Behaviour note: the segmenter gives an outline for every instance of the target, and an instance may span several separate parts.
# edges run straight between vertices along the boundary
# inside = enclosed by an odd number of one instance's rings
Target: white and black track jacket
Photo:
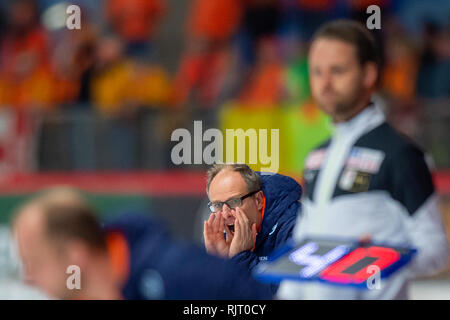
[[[381,283],[381,289],[365,290],[332,286],[326,284],[285,281],[280,286],[278,297],[282,299],[407,299],[407,280],[415,276],[431,274],[445,267],[448,259],[448,244],[430,172],[425,161],[423,153],[405,137],[394,130],[385,120],[384,114],[378,106],[371,104],[356,116],[347,122],[337,124],[332,138],[310,153],[306,159],[304,175],[305,181],[305,193],[303,199],[303,214],[298,219],[293,236],[298,239],[308,236],[347,237],[360,237],[364,235],[370,235],[374,241],[394,245],[410,245],[419,251],[409,265]]]

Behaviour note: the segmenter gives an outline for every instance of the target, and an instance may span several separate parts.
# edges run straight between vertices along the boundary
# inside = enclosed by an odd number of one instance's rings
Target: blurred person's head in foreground
[[[30,200],[17,210],[13,220],[12,228],[21,260],[23,264],[26,282],[39,288],[52,298],[69,299],[111,299],[120,298],[120,282],[115,276],[109,260],[105,236],[93,210],[76,190],[64,187],[52,189],[41,194]],[[72,273],[66,273],[68,267],[74,265],[80,267],[81,289],[68,289],[67,280]]]
[[[100,226],[93,211],[76,191],[69,189],[55,189],[35,198],[20,208],[13,222],[13,234],[17,240],[19,253],[24,265],[26,279],[52,297],[64,299],[238,299],[272,298],[272,293],[266,285],[258,283],[247,270],[232,262],[209,256],[199,247],[171,240],[163,225],[145,215],[130,212],[121,214]],[[80,271],[80,288],[73,288],[74,282],[73,271],[67,271],[69,266],[78,266]]]
[[[314,34],[309,51],[309,69],[312,94],[321,109],[326,113],[330,115],[335,123],[348,121],[369,105],[371,95],[376,87],[379,70],[379,59],[375,39],[367,29],[360,23],[348,20],[337,20],[325,24]]]

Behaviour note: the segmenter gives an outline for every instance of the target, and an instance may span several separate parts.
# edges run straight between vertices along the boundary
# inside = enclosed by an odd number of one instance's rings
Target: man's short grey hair
[[[240,173],[245,182],[247,186],[248,192],[252,192],[257,191],[262,189],[262,181],[259,175],[254,171],[246,164],[236,164],[233,163],[229,164],[216,164],[211,167],[207,172],[207,182],[206,191],[209,196],[209,188],[211,182],[217,174],[223,170],[228,170]]]

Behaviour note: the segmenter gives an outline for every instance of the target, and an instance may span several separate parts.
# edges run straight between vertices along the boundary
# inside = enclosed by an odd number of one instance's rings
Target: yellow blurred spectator
[[[113,115],[122,112],[125,106],[139,106],[162,107],[167,106],[171,103],[172,95],[172,85],[169,77],[165,70],[159,66],[148,65],[125,58],[122,53],[123,48],[121,44],[117,39],[110,38],[102,41],[99,50],[99,58],[103,61],[103,65],[98,73],[93,79],[92,88],[93,103],[98,107],[101,113],[108,115]]]
[[[134,105],[158,107],[170,105],[171,97],[172,87],[167,74],[161,67],[141,66],[132,61],[128,60],[115,65],[103,72],[94,79],[92,87],[93,97],[93,101],[102,113],[111,115],[120,111],[124,104],[130,103]]]

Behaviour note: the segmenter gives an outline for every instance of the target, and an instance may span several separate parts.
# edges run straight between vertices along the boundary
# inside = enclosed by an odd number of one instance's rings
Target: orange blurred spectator
[[[218,98],[225,81],[226,76],[229,71],[231,55],[231,50],[223,49],[218,49],[207,52],[191,53],[182,58],[178,73],[175,81],[176,93],[175,99],[177,104],[184,104],[195,92],[195,97],[196,101],[199,106],[208,108],[214,106]]]
[[[155,30],[158,23],[165,11],[165,2],[162,0],[106,0],[106,14],[108,19],[119,36],[127,43],[142,42],[149,41],[151,37],[155,34]]]
[[[211,40],[227,40],[235,32],[239,25],[243,12],[242,0],[194,0],[189,13],[187,24],[189,35],[197,38]]]
[[[412,102],[415,96],[417,74],[418,72],[418,64],[417,57],[411,45],[407,43],[405,39],[396,37],[387,40],[385,54],[386,58],[384,71],[382,75],[382,80],[383,86],[399,103],[396,105],[401,106]]]
[[[79,104],[89,103],[91,99],[90,87],[90,83],[92,79],[94,66],[95,62],[96,44],[99,39],[95,25],[85,21],[82,29],[78,30],[65,30],[53,51],[52,60],[52,64],[56,79],[55,84],[55,89],[56,93],[55,98],[55,103],[81,103]]]
[[[278,53],[277,38],[264,38],[260,40],[257,61],[248,83],[244,88],[239,99],[239,101],[248,107],[261,108],[267,108],[274,107],[280,102],[283,92],[284,76],[284,68]]]
[[[234,35],[239,27],[243,13],[243,0],[194,0],[190,7],[187,19],[186,31],[186,45],[175,80],[176,104],[180,106],[185,104],[189,98],[195,97],[197,106],[205,107],[211,107],[215,105],[224,83],[232,55],[229,45],[230,38]]]
[[[54,93],[52,87],[53,76],[48,57],[48,37],[46,31],[38,24],[38,11],[36,2],[32,0],[19,0],[11,3],[8,18],[8,31],[1,45],[1,66],[0,71],[3,85],[10,93],[6,96],[2,96],[8,100],[2,101],[3,104],[11,104],[17,107],[25,107],[30,105],[39,106],[47,106],[52,102]]]

